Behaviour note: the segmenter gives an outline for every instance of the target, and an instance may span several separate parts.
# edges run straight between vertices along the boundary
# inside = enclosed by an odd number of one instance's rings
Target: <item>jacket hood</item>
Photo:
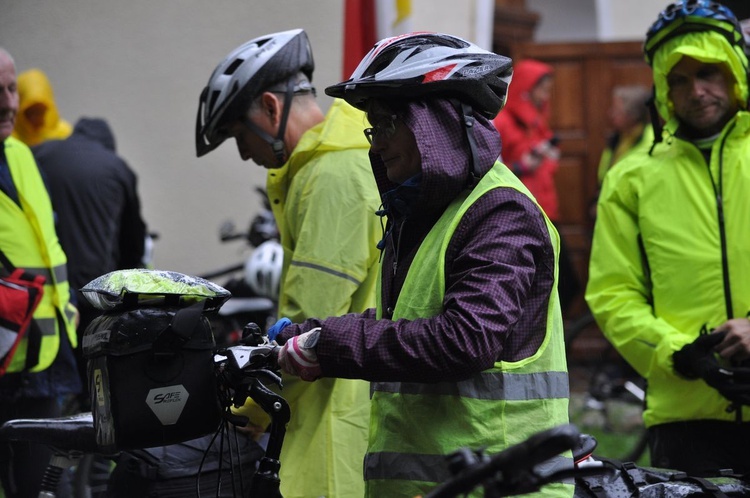
[[[542,109],[538,109],[531,101],[530,93],[543,77],[552,75],[555,72],[552,66],[533,59],[528,59],[517,62],[514,66],[513,78],[509,87],[507,103],[501,112],[512,115],[516,118],[527,124],[531,124],[531,120],[536,119],[540,114],[546,119],[549,113],[549,104],[546,102]]]
[[[417,182],[419,194],[415,196],[407,194],[412,209],[431,212],[442,209],[467,187],[472,168],[470,149],[463,123],[458,111],[449,101],[442,99],[421,101],[413,101],[407,104],[402,120],[414,135],[421,158],[422,172]],[[475,113],[475,123],[473,128],[477,145],[479,173],[483,175],[492,168],[500,153],[501,146],[500,137],[491,121]],[[370,158],[376,182],[388,210],[386,193],[402,187],[388,180],[385,167],[379,155],[371,153]],[[409,182],[412,189],[415,182]]]
[[[268,172],[273,176],[280,177],[290,175],[289,179],[293,177],[299,169],[309,162],[313,157],[322,153],[332,151],[366,149],[370,146],[362,131],[368,124],[364,113],[340,99],[334,99],[323,121],[305,132],[295,147],[286,163],[280,168]]]
[[[76,123],[73,133],[76,136],[84,136],[99,143],[112,152],[116,152],[116,145],[114,136],[108,124],[104,119],[98,118],[80,118]]]
[[[13,135],[29,146],[33,146],[50,139],[63,139],[68,137],[72,131],[71,125],[60,117],[57,106],[55,102],[53,88],[46,74],[38,69],[30,69],[19,74],[17,80],[19,99],[19,108],[16,119]],[[25,113],[31,106],[41,104],[45,109],[43,125],[39,128],[34,127],[27,118]]]
[[[667,76],[674,66],[685,56],[707,63],[719,63],[727,66],[734,77],[733,93],[743,109],[747,109],[748,91],[748,80],[747,75],[748,59],[740,48],[734,49],[723,35],[709,30],[701,32],[691,32],[667,41],[655,52],[652,66],[655,89],[655,104],[660,116],[667,122],[667,128],[672,129],[676,125],[673,104],[668,97],[669,91]]]

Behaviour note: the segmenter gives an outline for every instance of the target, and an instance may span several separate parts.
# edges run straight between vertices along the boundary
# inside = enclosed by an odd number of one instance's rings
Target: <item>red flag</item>
[[[377,24],[375,5],[375,0],[345,0],[344,13],[343,80],[349,79],[351,75],[361,60],[373,46],[377,40],[376,36]]]

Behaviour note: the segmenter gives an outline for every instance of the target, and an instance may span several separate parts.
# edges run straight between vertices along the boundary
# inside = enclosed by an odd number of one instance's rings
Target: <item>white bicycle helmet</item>
[[[262,297],[266,297],[276,301],[278,300],[283,260],[283,249],[280,243],[274,240],[270,240],[261,244],[255,249],[247,260],[245,266],[244,277],[246,282],[256,294]]]
[[[440,33],[418,32],[387,38],[377,42],[356,68],[350,79],[324,89],[327,95],[345,100],[352,105],[363,110],[368,99],[375,98],[395,98],[410,99],[428,97],[454,98],[471,106],[474,110],[491,119],[501,110],[505,103],[508,89],[512,76],[512,62],[510,58],[487,51],[459,37]]]
[[[249,41],[232,51],[214,70],[207,85],[200,95],[196,127],[196,151],[199,158],[219,146],[228,137],[223,129],[226,124],[241,117],[247,110],[255,97],[275,84],[289,82],[286,90],[288,94],[315,91],[310,84],[314,67],[312,51],[307,35],[301,28],[262,36]],[[278,137],[263,137],[273,146],[275,151],[283,149],[283,136],[289,104],[285,101],[285,109]],[[309,80],[296,87],[294,77],[301,71]]]

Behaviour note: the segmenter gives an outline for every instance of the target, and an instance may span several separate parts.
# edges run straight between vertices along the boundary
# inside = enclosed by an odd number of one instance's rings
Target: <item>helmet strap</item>
[[[295,83],[294,78],[290,78],[287,84],[283,109],[277,137],[275,141],[271,145],[278,161],[279,165],[283,165],[286,161],[286,155],[283,149],[284,144],[283,140],[294,94]]]
[[[295,84],[292,78],[290,79],[286,89],[283,109],[278,131],[276,139],[275,138],[255,124],[246,115],[242,115],[241,122],[253,132],[270,145],[275,156],[279,167],[285,163],[287,158],[284,149],[284,143],[283,139],[291,107],[291,100],[294,96],[294,90]]]
[[[465,130],[467,139],[469,144],[471,169],[468,180],[469,186],[475,186],[481,177],[479,170],[478,157],[478,149],[474,131],[475,119],[472,107],[466,103],[453,100],[454,105],[461,115]]]
[[[269,134],[254,123],[244,114],[241,119],[241,122],[254,133],[270,145],[280,165],[284,163],[285,156],[284,153],[284,145],[283,140],[276,139]]]

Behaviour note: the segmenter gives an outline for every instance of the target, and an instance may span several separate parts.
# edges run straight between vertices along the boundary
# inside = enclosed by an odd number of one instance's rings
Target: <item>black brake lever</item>
[[[268,379],[268,382],[260,382],[264,385],[271,383],[276,385],[280,388],[283,389],[282,377],[275,372],[267,369],[260,369],[252,372],[253,377],[257,378],[264,377]]]

